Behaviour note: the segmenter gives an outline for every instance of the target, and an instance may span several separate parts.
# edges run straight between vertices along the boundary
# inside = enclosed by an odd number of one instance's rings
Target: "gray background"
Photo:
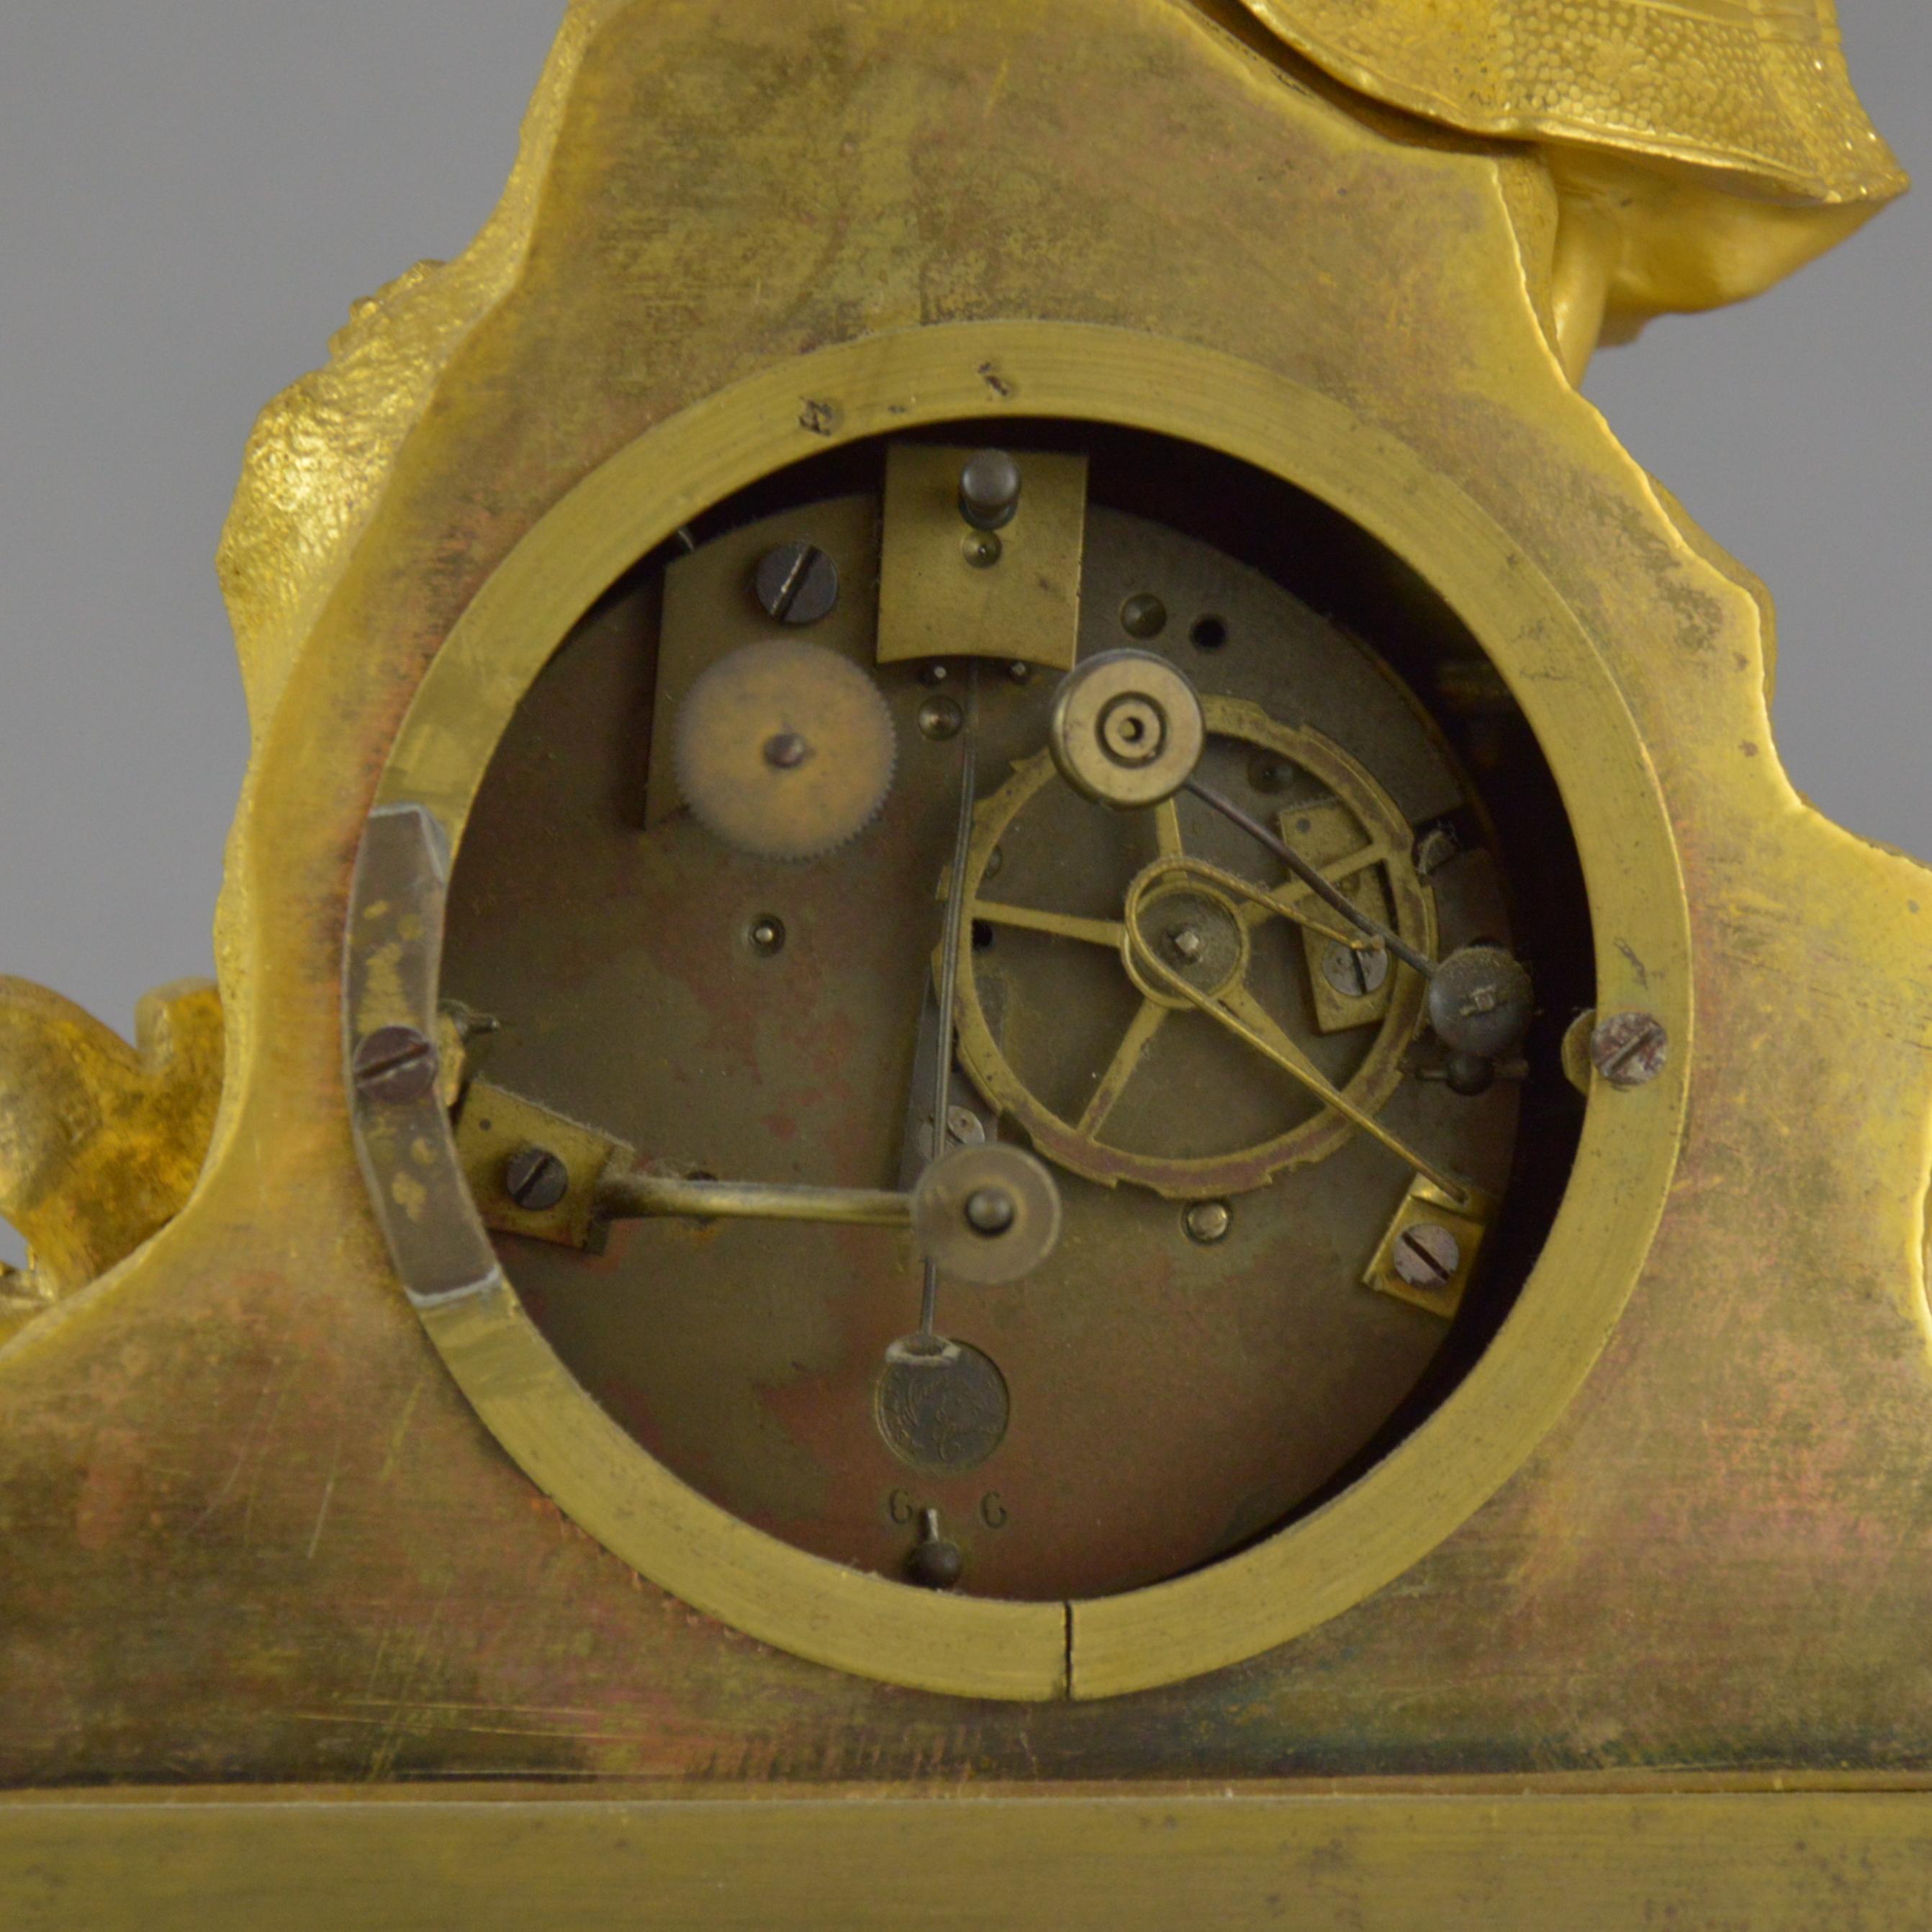
[[[279,388],[319,362],[348,304],[422,258],[458,253],[493,206],[514,152],[518,122],[561,10],[548,0],[334,0],[326,8],[267,0],[111,0],[57,7],[10,1],[0,33],[0,970],[46,982],[124,1029],[136,996],[164,980],[211,971],[208,927],[247,744],[244,708],[211,560],[252,416]],[[1832,815],[1870,836],[1932,855],[1932,761],[1921,754],[1928,686],[1920,616],[1932,594],[1932,545],[1924,515],[1932,463],[1924,382],[1932,255],[1932,6],[1925,0],[1840,0],[1854,74],[1881,128],[1927,188],[1794,280],[1742,309],[1655,324],[1638,344],[1600,357],[1587,387],[1628,445],[1718,538],[1769,580],[1782,606],[1778,737],[1797,783]]]

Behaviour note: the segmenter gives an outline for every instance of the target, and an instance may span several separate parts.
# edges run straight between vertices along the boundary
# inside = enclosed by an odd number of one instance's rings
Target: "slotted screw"
[[[1393,1264],[1396,1274],[1405,1284],[1418,1288],[1442,1288],[1452,1282],[1462,1262],[1460,1245],[1449,1229],[1436,1222],[1419,1222],[1403,1232],[1394,1247]]]
[[[440,1072],[440,1058],[432,1042],[414,1028],[399,1025],[380,1028],[362,1040],[352,1059],[352,1076],[358,1096],[386,1105],[405,1104],[421,1099],[434,1090]]]
[[[1389,959],[1386,950],[1378,946],[1359,950],[1342,941],[1332,942],[1323,956],[1323,974],[1332,987],[1345,998],[1362,998],[1377,992],[1387,980]]]
[[[784,543],[766,553],[757,566],[753,587],[760,604],[772,619],[793,626],[808,626],[821,620],[836,607],[839,593],[839,574],[832,557],[817,546],[802,540]]]
[[[1612,1086],[1626,1090],[1639,1087],[1655,1078],[1668,1061],[1669,1043],[1667,1031],[1656,1016],[1640,1010],[1615,1013],[1600,1022],[1592,1033],[1590,1046],[1592,1062]]]
[[[532,1145],[518,1150],[506,1162],[502,1178],[506,1192],[517,1206],[530,1213],[544,1213],[560,1205],[568,1191],[569,1174],[565,1162],[550,1150]]]

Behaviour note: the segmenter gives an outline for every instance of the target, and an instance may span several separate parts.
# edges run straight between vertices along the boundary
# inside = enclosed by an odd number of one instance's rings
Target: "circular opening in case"
[[[1666,822],[1627,712],[1588,636],[1530,561],[1452,484],[1331,404],[1244,364],[1103,330],[1022,325],[926,332],[812,358],[696,406],[608,464],[526,537],[445,645],[400,734],[380,802],[421,807],[458,843],[441,992],[472,1024],[468,1088],[447,1144],[498,1245],[502,1283],[418,1304],[444,1357],[506,1448],[577,1519],[658,1582],[756,1635],[850,1670],[974,1695],[1100,1696],[1188,1676],[1286,1640],[1396,1576],[1480,1505],[1562,1412],[1635,1280],[1673,1166],[1687,1054],[1642,1088],[1581,1106],[1561,1076],[1560,1035],[1580,1007],[1638,1005],[1688,1041],[1684,899]],[[684,1210],[565,1240],[504,1208],[502,1157],[478,1158],[470,1114],[478,1094],[509,1095],[518,1150],[548,1133],[623,1172],[630,1204],[694,1178],[899,1195],[944,1142],[1044,1163],[1064,1212],[1060,1242],[1032,1282],[940,1280],[932,1323],[910,1240],[890,1226],[756,1222]],[[1088,806],[1057,779],[1042,734],[1072,624],[1075,652],[1150,648],[1196,681],[1209,733],[1198,796],[1140,814]],[[994,563],[968,567],[945,498],[929,498],[931,549],[898,549],[891,466],[1001,447],[1034,475]],[[1529,970],[1534,1018],[1520,1040],[1463,1025],[1414,970],[1481,940]],[[944,1095],[918,1085],[935,1006],[937,919],[959,878],[958,1048]],[[972,642],[900,649],[905,612],[1026,592],[1024,622],[983,602]],[[1365,901],[1327,932],[1273,865],[1276,840]],[[757,734],[680,730],[692,685],[720,667]],[[805,626],[758,598],[759,565],[788,544],[787,572],[836,598]],[[804,377],[841,401],[843,442],[807,464],[791,398]],[[1048,481],[1085,460],[1084,541],[1070,573]],[[1036,415],[988,422],[975,372],[994,356]],[[812,812],[735,812],[794,770],[812,774]],[[778,640],[821,654],[776,698],[754,677]],[[951,863],[967,747],[979,760],[963,868]],[[1509,977],[1462,976],[1482,1015],[1510,998]],[[1192,642],[1202,614],[1226,626],[1217,650]]]

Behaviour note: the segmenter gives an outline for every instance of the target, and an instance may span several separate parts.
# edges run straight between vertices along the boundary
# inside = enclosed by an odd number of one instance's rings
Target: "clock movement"
[[[1895,1925],[1924,1913],[1932,1741],[1932,1328],[1923,1257],[1932,1119],[1932,878],[1828,824],[1791,789],[1769,732],[1770,606],[1576,392],[1599,340],[1757,291],[1851,230],[1904,184],[1849,90],[1825,1],[1486,8],[1169,0],[729,8],[710,0],[579,0],[538,92],[506,201],[470,252],[384,290],[258,425],[222,554],[255,734],[218,927],[220,987],[164,988],[130,1047],[50,993],[0,982],[0,1200],[34,1258],[2,1284],[0,1880],[28,1923],[556,1924],[1120,1924]]]

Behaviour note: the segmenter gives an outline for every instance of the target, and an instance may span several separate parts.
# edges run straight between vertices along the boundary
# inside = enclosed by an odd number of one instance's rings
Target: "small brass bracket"
[[[784,636],[806,639],[868,668],[874,661],[878,633],[879,508],[877,496],[867,493],[802,506],[776,526],[772,520],[720,535],[667,569],[657,657],[644,826],[652,830],[683,804],[676,775],[675,734],[685,700],[699,676],[718,660],[742,646]],[[760,563],[778,544],[810,545],[830,561],[838,587],[830,608],[804,625],[772,615],[760,603],[755,585]]]
[[[600,1187],[608,1172],[628,1172],[635,1166],[635,1151],[620,1141],[479,1078],[469,1082],[454,1126],[458,1161],[485,1226],[493,1229],[592,1252],[603,1250],[608,1226],[598,1213]],[[520,1206],[511,1192],[512,1162],[536,1149],[546,1153],[559,1165],[561,1192],[554,1201],[538,1194],[537,1206]]]
[[[1416,1177],[1379,1244],[1364,1279],[1367,1286],[1448,1320],[1456,1314],[1495,1211],[1491,1197],[1471,1187],[1460,1202],[1421,1176]]]
[[[1324,1035],[1382,1022],[1389,1012],[1395,981],[1394,963],[1384,956],[1360,956],[1364,978],[1374,982],[1352,993],[1337,983],[1330,962],[1338,942],[1310,926],[1301,929],[1316,1027]],[[1277,825],[1283,839],[1316,866],[1326,867],[1356,851],[1371,836],[1340,800],[1324,798],[1282,811]],[[1342,883],[1342,889],[1353,903],[1382,925],[1389,925],[1393,914],[1378,868],[1370,866]]]
[[[877,658],[880,665],[937,658],[982,658],[1070,671],[1076,658],[1086,518],[1088,466],[1084,456],[1018,452],[1022,491],[1012,519],[994,532],[977,531],[962,516],[961,475],[974,452],[964,448],[903,443],[887,453]]]

